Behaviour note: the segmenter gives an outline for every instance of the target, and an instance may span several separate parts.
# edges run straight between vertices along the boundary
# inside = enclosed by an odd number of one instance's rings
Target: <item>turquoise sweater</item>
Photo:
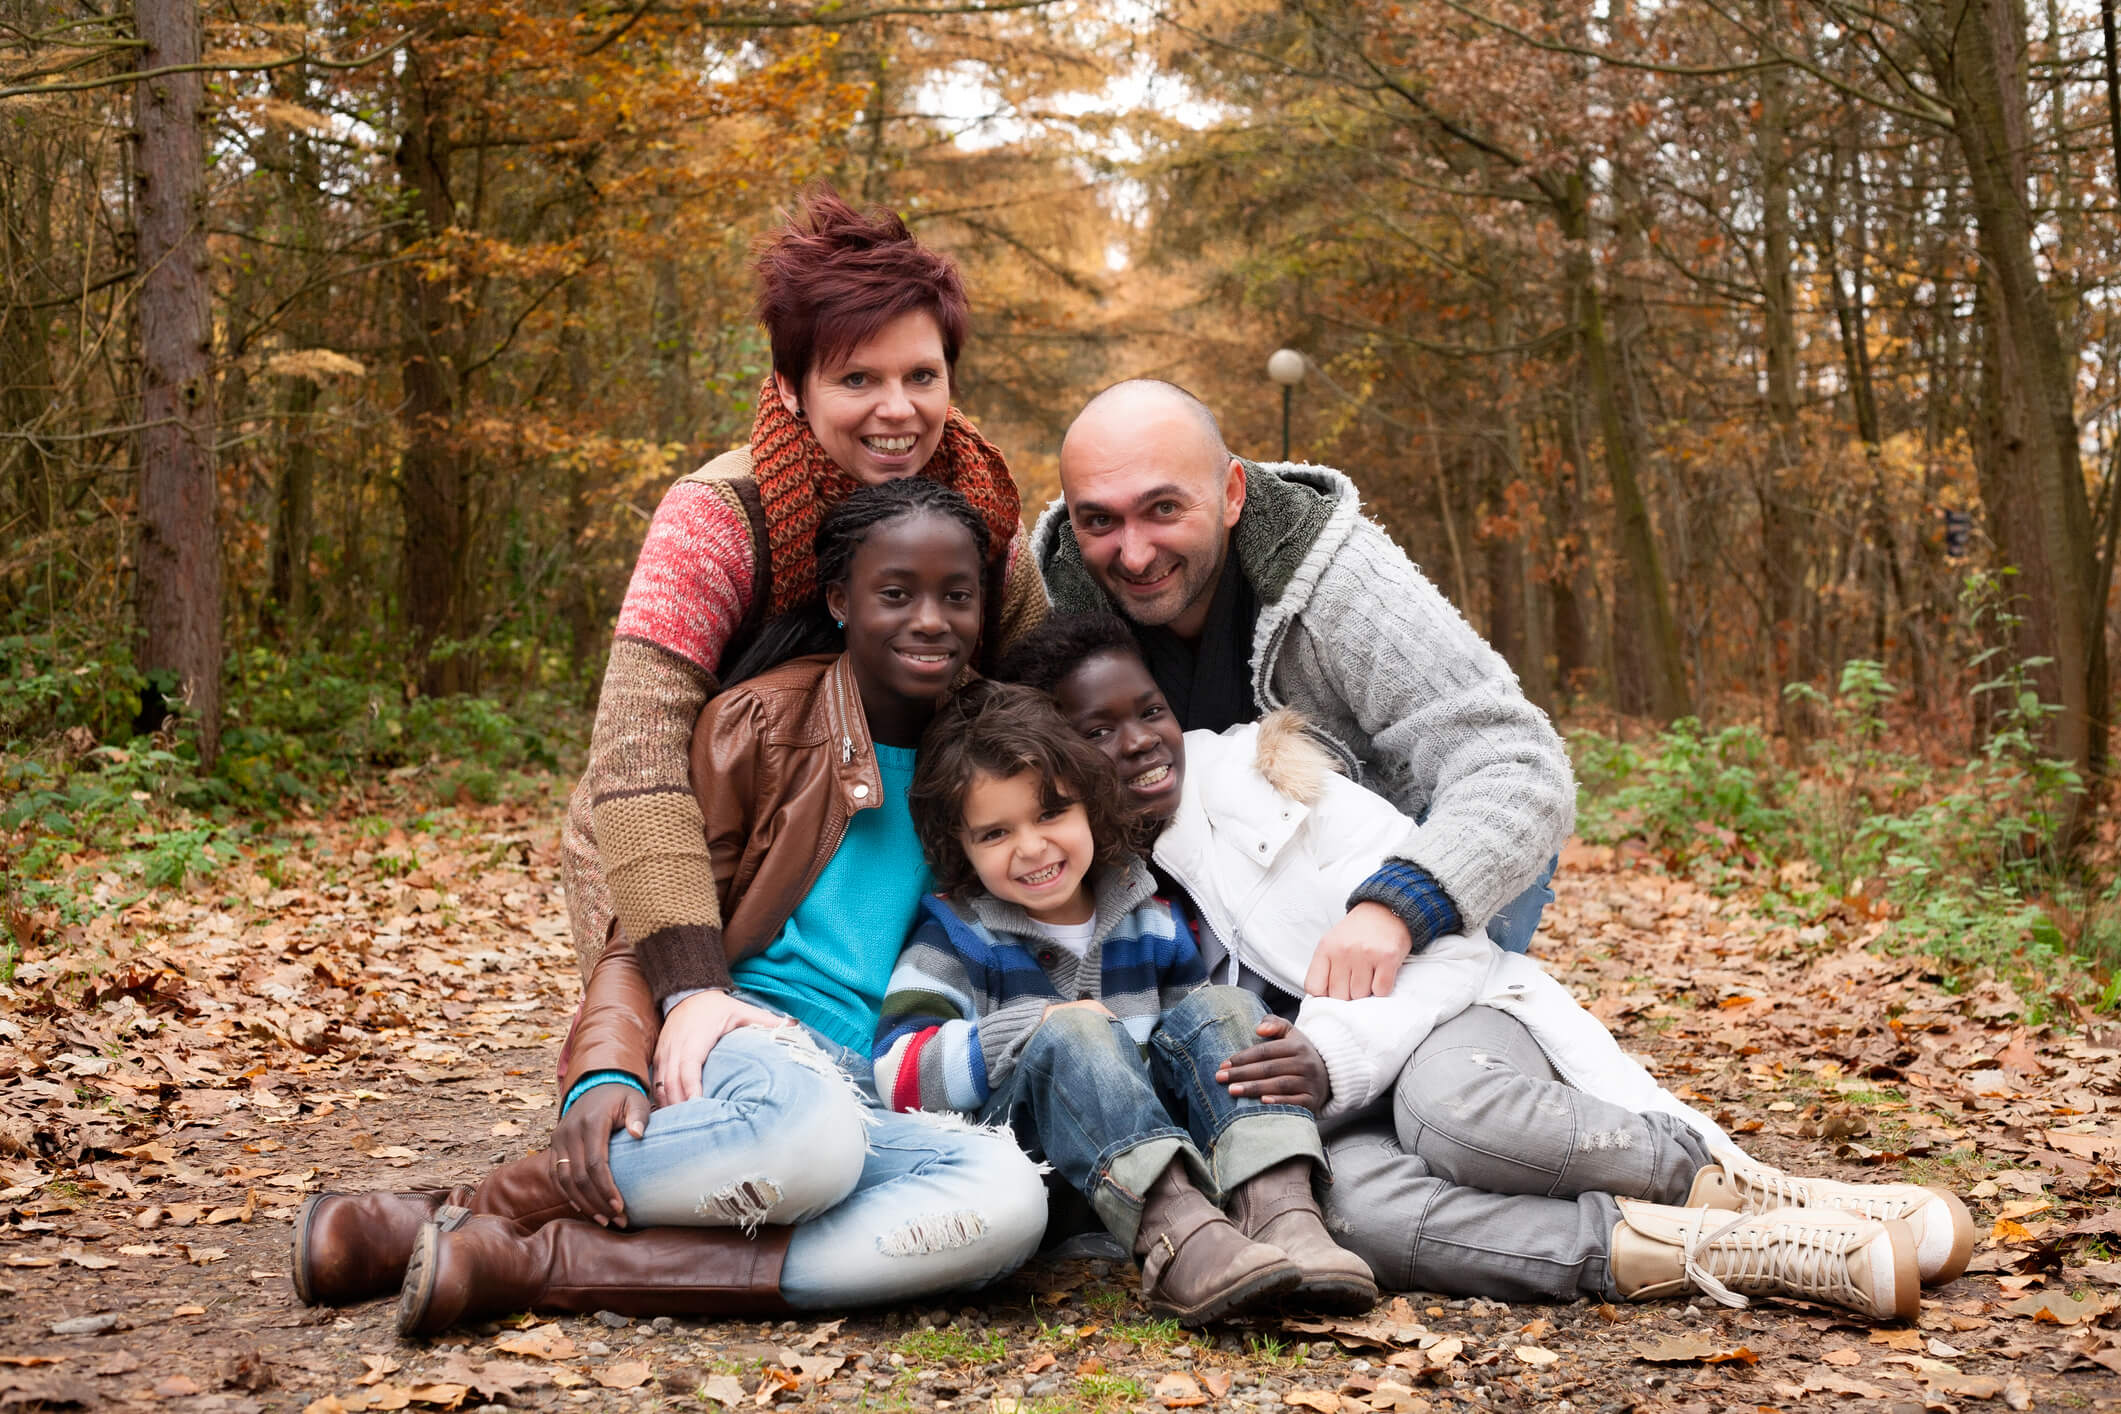
[[[883,787],[880,803],[854,814],[834,854],[771,945],[732,968],[735,985],[769,1001],[840,1045],[867,1054],[875,1035],[880,1009],[895,963],[912,926],[921,898],[934,885],[909,813],[908,794],[916,757],[913,749],[874,745]]]

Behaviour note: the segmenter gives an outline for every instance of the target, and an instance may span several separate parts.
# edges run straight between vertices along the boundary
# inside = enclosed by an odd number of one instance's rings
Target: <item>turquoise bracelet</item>
[[[590,1090],[602,1085],[615,1083],[628,1085],[645,1097],[649,1094],[644,1084],[631,1074],[621,1071],[607,1070],[593,1072],[580,1079],[569,1091],[562,1106],[563,1117],[576,1101]]]

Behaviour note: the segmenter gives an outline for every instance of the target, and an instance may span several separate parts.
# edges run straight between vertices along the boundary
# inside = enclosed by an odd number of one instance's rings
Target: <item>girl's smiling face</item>
[[[932,313],[915,309],[886,324],[879,332],[827,366],[813,365],[802,381],[800,393],[777,373],[774,382],[787,411],[804,418],[832,461],[864,484],[876,485],[919,472],[934,454],[943,434],[950,403],[949,369],[940,325]]]
[[[1167,820],[1177,811],[1185,763],[1182,730],[1153,677],[1139,658],[1130,653],[1107,651],[1091,655],[1055,684],[1053,694],[1065,719],[1113,762],[1121,779],[1124,797],[1132,808],[1156,820]]]
[[[913,746],[932,710],[973,657],[982,625],[982,565],[974,538],[964,525],[944,515],[918,510],[873,525],[853,552],[846,579],[826,587],[826,607],[844,626],[846,649],[874,736],[889,745]]]
[[[1066,798],[1066,792],[1049,792],[1037,772],[1025,769],[1005,778],[983,770],[974,775],[965,791],[959,842],[985,890],[996,897],[1021,906],[1033,919],[1052,924],[1082,924],[1094,914],[1094,898],[1085,881],[1096,854],[1088,813],[1080,800]]]

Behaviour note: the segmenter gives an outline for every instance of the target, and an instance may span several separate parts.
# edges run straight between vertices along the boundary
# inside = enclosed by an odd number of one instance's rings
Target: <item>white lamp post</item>
[[[1305,355],[1291,348],[1283,347],[1271,354],[1267,362],[1266,369],[1269,378],[1282,386],[1283,417],[1282,461],[1290,460],[1290,426],[1293,389],[1304,378],[1307,367]]]

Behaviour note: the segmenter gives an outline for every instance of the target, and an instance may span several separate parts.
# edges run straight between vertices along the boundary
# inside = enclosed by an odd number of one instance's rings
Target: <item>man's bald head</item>
[[[1092,399],[1070,426],[1059,457],[1062,492],[1086,566],[1128,617],[1147,625],[1167,625],[1184,637],[1198,636],[1227,553],[1229,533],[1242,509],[1246,487],[1242,467],[1229,453],[1212,412],[1197,397],[1175,385],[1154,379],[1134,379],[1111,386]]]
[[[1232,460],[1214,413],[1200,398],[1181,386],[1160,379],[1138,378],[1115,383],[1094,396],[1071,424],[1066,438],[1073,439],[1082,428],[1086,435],[1101,433],[1108,427],[1139,428],[1144,414],[1176,415],[1192,421],[1202,440],[1202,451],[1223,468]],[[1064,439],[1062,456],[1065,461],[1067,440]]]

